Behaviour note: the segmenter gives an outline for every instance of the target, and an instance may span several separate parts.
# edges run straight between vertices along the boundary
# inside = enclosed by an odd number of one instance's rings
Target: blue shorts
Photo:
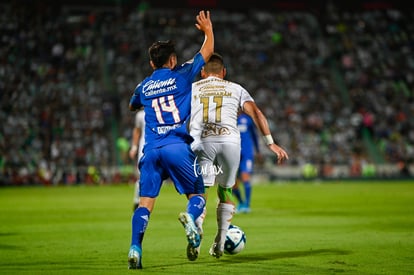
[[[140,175],[140,186],[139,195],[143,197],[158,197],[163,181],[170,177],[174,184],[175,188],[179,194],[204,194],[204,183],[202,177],[197,172],[198,163],[195,155],[188,144],[184,143],[176,143],[145,151],[139,163]]]
[[[254,157],[253,155],[245,154],[241,154],[239,169],[239,174],[244,173],[252,174],[253,171]]]

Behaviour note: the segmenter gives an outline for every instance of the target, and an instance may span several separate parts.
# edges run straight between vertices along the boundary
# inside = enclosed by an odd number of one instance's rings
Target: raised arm
[[[278,158],[277,162],[280,164],[283,161],[288,159],[288,155],[286,151],[282,148],[274,143],[271,133],[269,128],[267,119],[261,111],[253,101],[249,101],[244,103],[243,107],[243,111],[250,116],[261,133],[269,149],[276,154]]]
[[[196,18],[197,23],[195,25],[200,31],[204,32],[205,36],[204,41],[201,47],[200,52],[203,57],[204,61],[207,62],[213,53],[214,51],[214,37],[213,26],[210,17],[210,11],[205,11],[203,10],[199,12],[199,13],[196,17]]]

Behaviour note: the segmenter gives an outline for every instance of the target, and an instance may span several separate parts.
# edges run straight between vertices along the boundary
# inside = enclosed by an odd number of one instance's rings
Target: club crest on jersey
[[[230,130],[226,127],[222,127],[216,124],[210,123],[206,123],[201,135],[202,138],[205,138],[211,136],[217,136],[230,135]]]

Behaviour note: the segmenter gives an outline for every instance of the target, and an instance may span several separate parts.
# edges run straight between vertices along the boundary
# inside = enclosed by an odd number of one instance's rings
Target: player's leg
[[[215,173],[212,173],[213,170],[210,168],[214,167],[214,161],[216,153],[214,147],[212,143],[207,143],[202,145],[202,149],[197,147],[193,149],[197,157],[198,165],[196,170],[199,175],[202,175],[203,180],[205,189],[204,197],[207,201],[208,197],[208,193],[209,187],[214,186],[215,180]],[[205,207],[203,212],[196,220],[196,224],[200,231],[202,232],[203,225],[207,212]]]
[[[217,220],[217,231],[214,242],[210,250],[210,254],[215,257],[218,258],[222,256],[224,251],[224,247],[227,231],[231,223],[235,210],[235,205],[232,193],[232,189],[235,183],[240,160],[239,158],[234,158],[231,153],[240,150],[239,144],[227,144],[222,147],[221,153],[217,155],[218,168],[217,182],[217,192],[219,200],[219,203],[216,210]]]
[[[141,160],[142,156],[142,152],[140,152],[139,155],[137,169],[137,178],[135,184],[135,186],[133,198],[133,212],[138,207],[139,203],[139,188],[140,174],[139,161]]]
[[[243,178],[243,175],[249,171],[251,163],[251,159],[248,154],[244,153],[240,155],[240,161],[237,182],[238,188],[235,190],[234,186],[233,189],[233,193],[236,198],[238,201],[237,208],[236,208],[238,213],[244,211],[246,203],[247,198],[246,197],[246,192]]]
[[[135,183],[134,191],[133,202],[133,211],[134,211],[138,208],[139,202],[139,178],[138,178]]]
[[[240,179],[238,178],[237,177],[235,185],[233,187],[233,191],[232,189],[233,195],[237,203],[237,212],[238,212],[240,207],[244,204],[240,187]]]
[[[227,231],[231,223],[231,221],[235,212],[235,207],[233,203],[227,202],[232,199],[232,188],[224,188],[219,185],[218,187],[218,193],[220,200],[216,210],[217,220],[217,232],[215,237],[214,242],[209,252],[213,257],[219,258],[223,255],[224,249],[224,245],[226,238]],[[222,202],[223,200],[228,201],[226,202]]]
[[[186,212],[181,212],[179,215],[179,220],[184,227],[186,234],[188,242],[187,249],[187,257],[190,261],[194,261],[197,259],[200,252],[201,243],[203,235],[202,227],[198,227],[195,222],[200,219],[203,215],[203,211],[205,210],[205,202],[202,196],[197,195],[193,195],[188,197],[189,198]],[[194,219],[194,216],[198,216],[198,219]],[[201,214],[197,214],[201,212]]]
[[[142,269],[142,243],[145,231],[148,225],[149,220],[151,212],[153,208],[155,202],[155,198],[141,197],[140,205],[134,212],[132,219],[132,228],[131,243],[130,250],[128,256],[129,269]]]
[[[206,217],[207,213],[207,209],[206,206],[205,206],[202,213],[195,221],[195,223],[199,232],[202,238],[203,234],[203,227],[204,221]],[[205,194],[204,196],[206,201],[207,203],[207,201],[209,186],[205,186]]]
[[[213,143],[204,143],[201,148],[194,148],[194,151],[197,156],[198,166],[197,173],[202,175],[204,183],[205,191],[204,196],[207,202],[208,197],[208,193],[209,187],[214,186],[216,176],[214,172],[214,161],[216,154],[216,150]],[[206,207],[204,207],[204,211],[196,220],[196,225],[200,233],[201,237],[203,236],[203,225],[207,212]],[[197,249],[199,254],[200,250],[201,244]]]
[[[150,215],[154,206],[157,195],[158,196],[162,183],[162,176],[164,173],[163,168],[156,164],[157,155],[157,151],[153,150],[145,156],[140,164],[141,173],[140,196],[141,194],[139,205],[132,215],[132,225],[131,242],[128,257],[128,261],[129,269],[142,269],[142,242],[150,219]]]
[[[173,182],[176,189],[179,194],[186,194],[188,199],[187,212],[192,216],[195,221],[203,212],[203,208],[205,205],[205,200],[204,196],[205,190],[202,176],[197,173],[198,168],[198,164],[195,153],[193,152],[188,144],[183,143],[181,144],[176,144],[162,147],[160,150],[162,155],[161,164],[166,169],[167,173]],[[181,161],[177,161],[178,158]]]
[[[243,213],[248,213],[252,210],[250,210],[251,196],[252,191],[251,180],[251,176],[253,169],[253,165],[254,161],[252,156],[245,155],[243,162],[243,164],[240,164],[240,180],[242,183],[244,191],[244,199],[243,204],[239,205],[238,208],[238,212]]]
[[[203,213],[206,202],[204,196],[204,185],[203,178],[197,173],[198,165],[196,156],[188,144],[182,143],[184,144],[176,144],[169,146],[165,146],[161,149],[162,153],[161,163],[167,170],[169,177],[171,178],[178,193],[187,195],[188,200],[186,212],[181,212],[179,215],[179,220],[182,224],[185,230],[188,242],[187,249],[187,256],[189,260],[194,261],[198,256],[198,248],[201,242],[201,236],[195,224],[195,220]],[[177,159],[181,160],[178,163]]]
[[[135,181],[135,185],[133,201],[133,205],[132,207],[133,211],[138,208],[139,202],[139,180],[141,176],[141,172],[140,169],[139,164],[142,158],[143,154],[141,144],[138,151],[137,171],[137,180]]]
[[[241,179],[243,183],[245,195],[245,201],[241,210],[243,212],[247,213],[251,211],[250,207],[251,201],[252,186],[251,185],[251,175],[249,172],[245,172],[241,174]]]

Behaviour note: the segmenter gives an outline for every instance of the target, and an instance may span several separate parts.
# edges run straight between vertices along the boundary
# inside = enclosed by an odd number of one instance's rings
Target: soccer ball
[[[246,243],[246,236],[243,230],[239,227],[235,225],[230,225],[227,232],[226,239],[224,246],[224,252],[227,254],[237,254],[241,252],[244,248]]]

